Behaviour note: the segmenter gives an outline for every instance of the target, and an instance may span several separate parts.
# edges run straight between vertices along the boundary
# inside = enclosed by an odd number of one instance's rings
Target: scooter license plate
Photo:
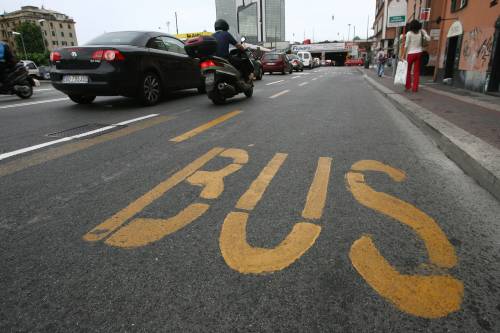
[[[63,78],[62,82],[68,84],[85,84],[89,82],[89,80],[88,76],[84,75],[64,75]]]
[[[206,85],[213,85],[215,81],[215,75],[212,73],[210,73],[206,75],[205,80]]]

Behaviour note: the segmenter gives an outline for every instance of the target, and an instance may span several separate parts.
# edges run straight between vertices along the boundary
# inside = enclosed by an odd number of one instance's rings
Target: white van
[[[304,66],[305,67],[311,69],[313,68],[313,58],[310,52],[305,51],[301,51],[297,53],[298,56],[301,60]]]

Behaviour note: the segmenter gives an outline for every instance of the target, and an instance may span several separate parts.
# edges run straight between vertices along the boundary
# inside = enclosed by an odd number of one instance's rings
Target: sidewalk
[[[362,69],[368,82],[381,92],[415,123],[433,137],[439,147],[467,173],[500,200],[500,98],[433,83],[427,76],[421,79],[422,84],[419,93],[405,92],[404,86],[394,86],[392,77],[386,76],[379,78],[373,69]]]

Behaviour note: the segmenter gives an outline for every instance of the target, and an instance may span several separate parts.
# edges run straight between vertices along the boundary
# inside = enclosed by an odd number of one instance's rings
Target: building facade
[[[373,26],[374,32],[375,45],[374,46],[376,50],[380,48],[384,49],[386,53],[390,54],[394,53],[394,42],[398,34],[397,28],[393,27],[387,27],[388,23],[388,10],[391,0],[376,0],[376,8],[374,24]]]
[[[216,8],[216,17],[224,19],[229,23],[231,33],[246,37],[248,41],[252,43],[279,42],[285,41],[285,0],[215,0]]]
[[[48,51],[61,47],[68,46],[78,46],[75,28],[75,21],[70,17],[61,13],[43,8],[39,8],[34,6],[23,6],[20,10],[0,15],[0,38],[10,45],[14,52],[19,53],[19,45],[16,46],[15,37],[12,33],[18,25],[24,22],[30,22],[39,26],[42,32],[41,36]]]
[[[456,86],[482,92],[500,93],[500,3],[495,0],[445,0],[442,5],[440,27],[440,37],[438,50],[438,67],[436,78],[451,83]]]

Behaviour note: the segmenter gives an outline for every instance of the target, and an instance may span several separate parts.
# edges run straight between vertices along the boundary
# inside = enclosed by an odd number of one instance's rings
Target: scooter
[[[41,85],[36,79],[29,77],[27,68],[21,63],[17,63],[14,69],[6,74],[4,82],[0,84],[0,94],[7,95],[16,95],[23,99],[29,99],[33,94],[33,87]]]
[[[232,64],[226,59],[214,56],[210,56],[204,59],[200,64],[202,74],[205,80],[206,93],[215,105],[220,105],[225,103],[227,99],[243,92],[247,98],[253,97],[253,79],[248,75],[242,73],[254,73],[253,65],[249,58],[248,51],[242,51],[235,49],[230,52],[230,58],[239,63],[243,67],[241,71]]]

